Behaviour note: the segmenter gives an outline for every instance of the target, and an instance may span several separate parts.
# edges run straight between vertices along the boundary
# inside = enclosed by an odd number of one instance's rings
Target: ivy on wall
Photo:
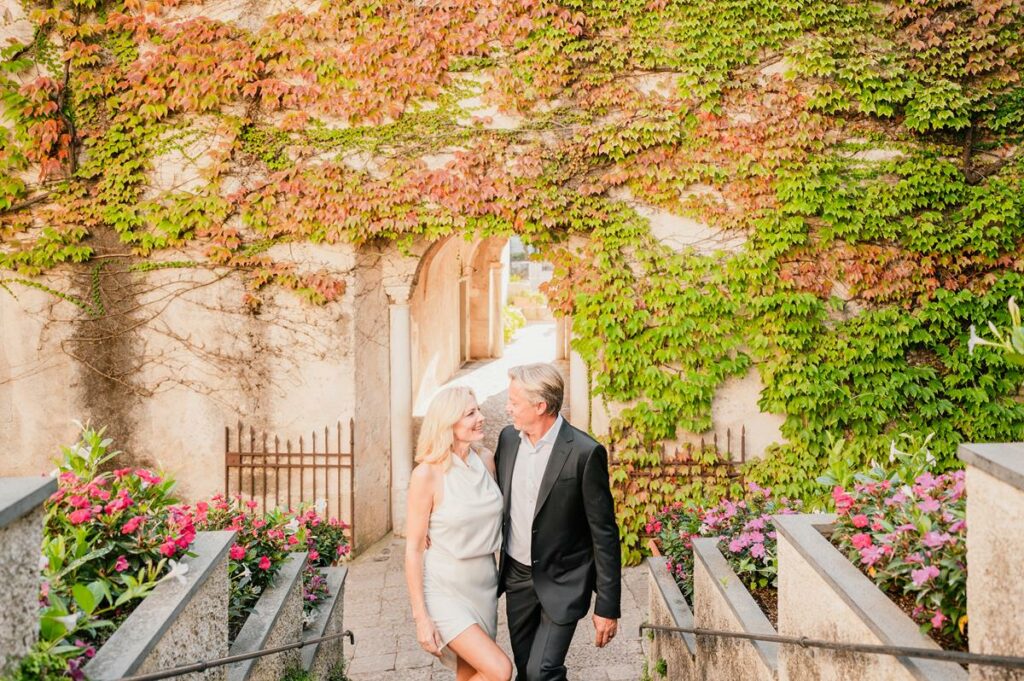
[[[283,285],[316,304],[342,296],[344,280],[266,255],[271,245],[295,240],[328,243],[515,233],[541,247],[556,266],[552,303],[573,316],[577,347],[592,371],[594,393],[628,406],[613,423],[612,444],[626,464],[614,473],[626,558],[636,560],[644,517],[665,502],[691,494],[727,493],[727,479],[658,481],[627,472],[657,466],[661,441],[710,428],[711,400],[724,381],[757,369],[765,385],[761,407],[785,415],[784,436],[746,475],[792,496],[808,496],[834,438],[851,439],[850,456],[866,460],[884,453],[895,432],[932,433],[941,466],[953,466],[958,442],[1024,438],[1024,411],[1016,395],[1024,373],[995,356],[967,355],[966,328],[990,319],[1005,323],[1005,299],[1024,290],[1024,202],[1022,140],[1024,6],[1013,0],[898,0],[887,5],[809,0],[406,1],[311,2],[267,17],[257,27],[202,17],[214,2],[64,0],[26,7],[32,36],[4,48],[0,92],[9,127],[0,128],[0,267],[13,272],[0,284],[45,286],[48,271],[125,256],[139,273],[186,249],[190,257],[170,264],[238,270],[255,312],[266,289]],[[672,251],[657,241],[631,201],[678,213],[747,240],[741,248],[715,254]],[[497,126],[471,109],[482,101],[518,115],[516,126]],[[181,187],[153,180],[162,166],[183,162],[195,171]],[[103,312],[90,301],[50,288],[94,316]],[[580,251],[566,237],[586,236]]]

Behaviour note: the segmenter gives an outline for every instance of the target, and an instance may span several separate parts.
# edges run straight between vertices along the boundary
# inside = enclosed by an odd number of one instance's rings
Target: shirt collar
[[[531,445],[529,438],[525,432],[520,433],[521,439],[529,447],[535,450],[546,444],[553,444],[556,439],[564,421],[563,417],[560,414],[544,436],[537,441],[536,445]]]

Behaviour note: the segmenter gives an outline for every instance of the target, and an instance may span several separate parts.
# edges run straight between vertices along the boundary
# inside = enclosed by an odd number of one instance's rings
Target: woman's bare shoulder
[[[439,473],[438,466],[428,463],[421,463],[416,465],[411,474],[412,481],[422,483],[430,483],[436,480]]]

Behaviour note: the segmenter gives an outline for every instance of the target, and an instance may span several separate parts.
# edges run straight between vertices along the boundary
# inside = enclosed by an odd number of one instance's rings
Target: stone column
[[[569,388],[570,420],[575,427],[585,431],[589,430],[590,402],[587,368],[581,356],[574,350],[570,350],[569,359]]]
[[[562,360],[566,359],[566,331],[568,324],[568,318],[556,314],[555,319],[555,360]]]
[[[390,322],[390,392],[391,462],[391,510],[393,530],[396,535],[404,536],[406,516],[406,502],[413,461],[412,416],[411,314],[410,305],[411,286],[405,284],[384,287],[389,300]]]
[[[499,261],[489,263],[489,281],[488,279],[490,320],[490,357],[499,358],[503,356],[504,346],[504,318],[502,292],[503,263]]]

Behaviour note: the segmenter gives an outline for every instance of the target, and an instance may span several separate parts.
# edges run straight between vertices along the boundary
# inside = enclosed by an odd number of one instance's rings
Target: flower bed
[[[146,469],[123,468],[99,473],[101,467],[120,453],[107,450],[112,442],[99,431],[84,427],[79,442],[63,451],[63,460],[58,468],[58,489],[47,502],[41,565],[43,576],[41,598],[40,641],[37,652],[63,658],[72,677],[81,678],[80,668],[160,580],[178,575],[183,568],[179,563],[196,536],[191,518],[176,509],[177,499],[171,494],[174,483]]]
[[[965,475],[962,470],[936,476],[926,471],[907,484],[885,478],[856,483],[850,491],[836,485],[833,491],[837,517],[832,540],[848,557],[943,647],[967,650],[966,584],[967,568]]]
[[[718,538],[720,549],[734,572],[752,593],[765,613],[774,617],[774,591],[777,575],[776,536],[771,519],[771,515],[797,513],[801,507],[800,502],[784,499],[773,499],[770,490],[749,482],[747,497],[739,500],[725,500],[710,508],[678,503],[664,509],[648,521],[647,532],[657,536],[668,567],[689,603],[693,603],[693,539],[701,537]]]
[[[350,545],[345,533],[347,525],[335,518],[325,518],[314,508],[303,508],[293,512],[276,510],[260,515],[254,513],[257,503],[236,496],[230,500],[218,494],[209,501],[182,507],[183,512],[193,518],[196,527],[205,530],[234,530],[238,533],[236,543],[230,550],[229,573],[231,588],[229,612],[229,639],[234,640],[260,595],[270,584],[290,552],[306,550],[309,555],[303,578],[303,598],[305,621],[311,623],[317,607],[328,597],[327,583],[320,568],[335,565],[350,554]]]

